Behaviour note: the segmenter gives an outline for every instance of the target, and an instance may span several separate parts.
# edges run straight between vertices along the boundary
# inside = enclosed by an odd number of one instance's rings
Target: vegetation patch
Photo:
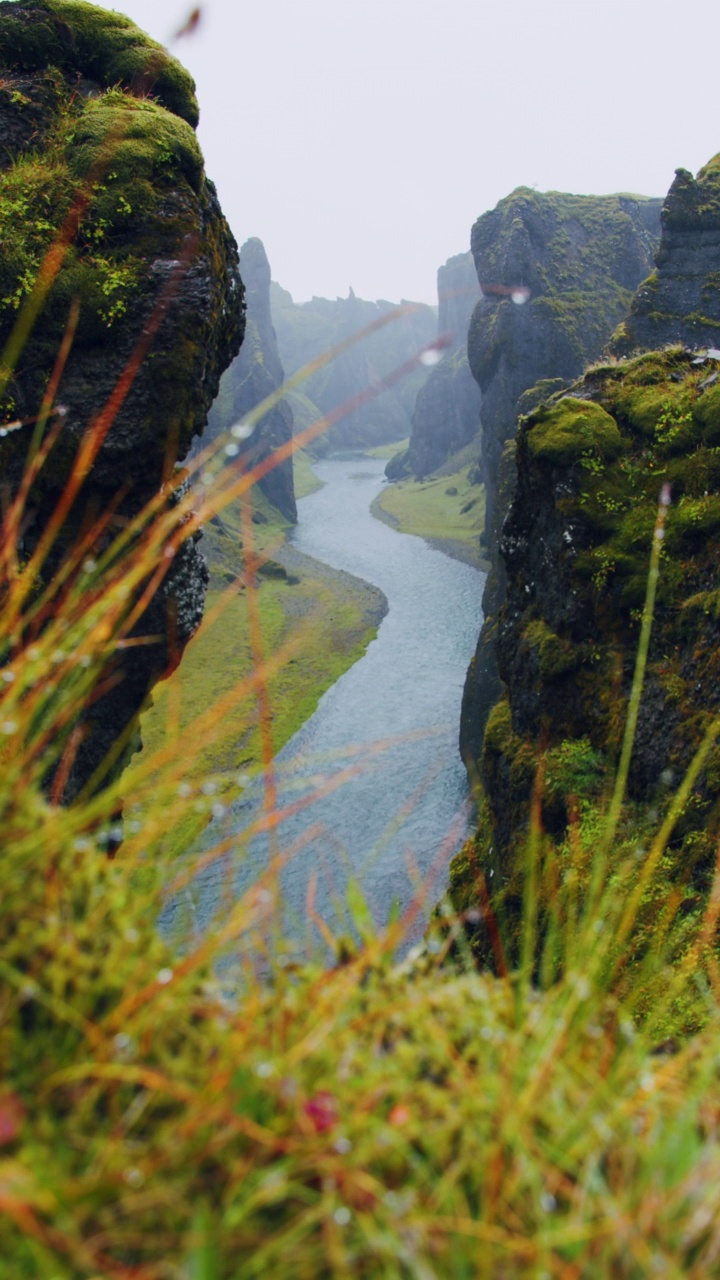
[[[374,514],[402,532],[420,536],[480,568],[486,567],[480,553],[479,541],[485,522],[485,489],[470,480],[472,465],[466,465],[456,473],[439,475],[422,481],[407,478],[385,487],[374,501],[371,508]]]

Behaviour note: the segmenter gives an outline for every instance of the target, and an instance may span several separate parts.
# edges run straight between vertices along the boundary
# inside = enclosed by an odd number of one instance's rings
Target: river
[[[277,829],[275,848],[286,854],[306,842],[286,861],[281,877],[285,933],[306,937],[309,900],[333,933],[348,930],[345,906],[349,878],[358,884],[378,925],[385,924],[394,904],[403,910],[418,892],[424,893],[428,912],[442,893],[448,862],[470,830],[472,816],[465,772],[457,750],[460,705],[465,673],[480,631],[483,574],[433,548],[420,538],[396,532],[371,516],[370,505],[383,486],[384,461],[361,456],[324,459],[314,467],[324,487],[299,502],[299,519],[290,541],[300,552],[377,585],[387,597],[388,611],[365,655],[324,694],[314,714],[276,757],[279,804],[300,809]],[[233,896],[243,892],[266,868],[272,849],[265,835],[245,842],[241,834],[261,811],[261,783],[257,781],[203,834],[204,850],[232,831],[238,835],[237,852],[212,864],[197,876],[190,892],[195,925],[202,930],[216,913],[231,882]],[[164,916],[166,925],[176,913],[169,904]],[[416,937],[426,913],[421,911],[413,932]]]

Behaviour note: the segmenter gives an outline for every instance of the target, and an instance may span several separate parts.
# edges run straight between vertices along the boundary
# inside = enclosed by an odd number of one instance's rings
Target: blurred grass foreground
[[[0,5],[0,47],[13,69],[0,84],[1,103],[19,119],[19,155],[4,173],[0,199],[3,240],[3,527],[0,572],[0,799],[3,867],[0,900],[0,1277],[4,1280],[240,1280],[245,1277],[562,1278],[720,1276],[720,1044],[715,936],[720,900],[719,877],[690,928],[667,893],[660,927],[648,945],[646,897],[619,792],[586,808],[560,851],[545,841],[536,814],[527,843],[520,945],[507,948],[483,883],[477,885],[495,965],[478,972],[465,933],[478,915],[441,904],[425,941],[399,965],[392,957],[421,907],[420,896],[380,935],[356,894],[349,903],[360,942],[352,947],[315,922],[336,960],[331,966],[279,937],[275,881],[283,858],[282,817],[274,805],[264,698],[292,652],[291,640],[266,653],[255,575],[264,551],[254,540],[251,502],[261,464],[244,463],[230,433],[192,461],[193,489],[172,466],[200,411],[188,401],[176,406],[174,454],[164,440],[156,476],[145,490],[127,468],[118,380],[132,397],[148,366],[162,370],[162,320],[198,275],[197,242],[184,240],[198,208],[210,222],[216,346],[233,346],[221,293],[232,273],[214,200],[198,165],[191,90],[178,64],[142,41],[131,23],[74,0],[24,0]],[[82,755],[132,656],[149,647],[148,610],[200,527],[221,513],[243,532],[243,574],[213,596],[213,617],[245,600],[247,673],[191,717],[166,694],[167,731],[122,771],[133,745],[133,720],[117,725],[110,756]],[[223,772],[223,799],[243,786],[218,760],[218,734],[230,712],[259,727],[267,806],[254,823],[278,833],[278,854],[264,876],[201,937],[174,953],[154,927],[164,894],[181,890],[185,873],[167,832],[189,841],[219,803],[214,770]],[[147,292],[147,260],[159,223],[187,244],[179,278]],[[101,91],[83,100],[66,87],[78,57]],[[82,419],[82,394],[96,382],[101,403]],[[143,226],[145,262],[122,235]],[[93,379],[109,352],[120,360],[111,379]],[[181,327],[183,358],[191,363],[197,334]],[[661,868],[665,836],[660,829],[647,854]],[[94,157],[109,135],[117,152],[98,167]],[[105,494],[105,503],[87,487],[106,467]],[[85,351],[84,381],[71,371],[77,351]],[[174,665],[168,632],[160,667]],[[253,831],[231,839],[237,854]],[[63,396],[65,372],[78,394]],[[159,345],[143,344],[155,324]]]

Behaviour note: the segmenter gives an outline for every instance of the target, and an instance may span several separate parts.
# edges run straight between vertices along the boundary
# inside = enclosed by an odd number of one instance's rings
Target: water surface
[[[370,504],[383,485],[384,461],[357,456],[326,459],[315,466],[324,487],[299,502],[299,522],[290,539],[299,551],[375,584],[387,596],[388,612],[366,654],[325,693],[315,713],[277,756],[279,804],[287,806],[337,786],[282,824],[276,839],[283,851],[312,836],[304,849],[290,859],[281,876],[286,930],[304,933],[309,890],[317,911],[336,931],[349,876],[358,881],[379,925],[386,921],[393,902],[406,907],[421,883],[427,884],[429,909],[443,890],[448,861],[470,829],[469,790],[457,747],[462,687],[481,625],[482,573],[431,548],[420,538],[398,533],[371,516]],[[229,872],[227,861],[214,864],[196,878],[192,891],[197,925],[202,928],[216,911],[229,875],[238,894],[267,866],[270,853],[267,837],[257,837],[238,849]],[[260,810],[260,784],[255,782],[202,837],[205,849],[229,832],[241,833]]]

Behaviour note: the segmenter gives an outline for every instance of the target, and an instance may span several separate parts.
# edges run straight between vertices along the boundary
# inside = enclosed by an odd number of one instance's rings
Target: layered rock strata
[[[79,302],[78,327],[57,396],[64,409],[63,429],[30,497],[22,554],[30,556],[64,489],[80,445],[115,393],[116,403],[107,433],[42,573],[50,576],[93,516],[114,506],[114,526],[127,523],[155,496],[203,428],[222,373],[240,345],[243,326],[242,290],[235,243],[204,170],[194,131],[198,116],[193,83],[186,70],[126,18],[77,0],[20,0],[0,3],[0,240],[0,350],[4,347],[38,277],[45,254],[63,228],[67,244],[59,273],[5,386],[0,412],[5,421],[36,416],[75,300]],[[115,659],[108,690],[85,716],[82,738],[65,792],[67,800],[91,777],[115,740],[133,723],[153,683],[176,661],[202,615],[207,571],[195,542],[184,544],[136,629],[157,642],[129,649]],[[0,471],[7,495],[14,493],[23,475],[32,425],[0,440]],[[121,378],[139,349],[144,355],[122,398],[116,394]]]

